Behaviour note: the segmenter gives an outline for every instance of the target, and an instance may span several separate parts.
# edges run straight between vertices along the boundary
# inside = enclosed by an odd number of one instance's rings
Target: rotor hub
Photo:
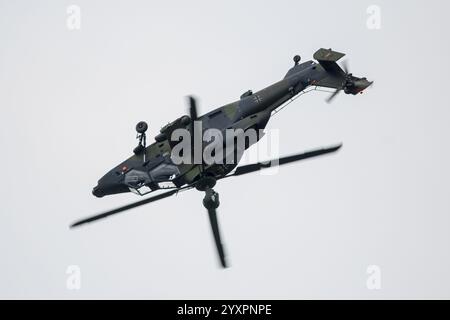
[[[209,210],[214,210],[218,208],[220,204],[219,198],[219,194],[212,189],[208,188],[206,191],[205,196],[203,200],[203,204],[206,209]]]
[[[216,184],[216,179],[213,177],[209,176],[205,176],[198,180],[198,181],[195,186],[197,190],[201,191],[205,191],[208,189],[212,189]]]

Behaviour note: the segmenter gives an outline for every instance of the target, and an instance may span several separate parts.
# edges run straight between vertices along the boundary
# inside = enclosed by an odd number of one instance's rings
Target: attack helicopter
[[[225,178],[240,176],[275,166],[279,166],[310,158],[332,153],[338,151],[342,145],[337,145],[283,157],[267,162],[261,162],[238,166],[244,151],[260,140],[263,134],[257,134],[253,141],[245,142],[242,148],[232,150],[232,161],[219,161],[206,163],[203,159],[194,162],[194,156],[206,148],[207,144],[201,137],[206,130],[213,129],[223,132],[230,129],[239,130],[244,133],[253,130],[263,132],[272,115],[310,88],[322,88],[335,89],[326,101],[330,102],[341,92],[353,95],[361,93],[373,83],[365,78],[356,77],[348,71],[346,64],[341,68],[336,62],[346,55],[331,49],[320,48],[313,56],[316,61],[312,60],[300,63],[301,57],[297,55],[293,57],[294,64],[281,80],[257,92],[250,90],[243,93],[238,100],[213,110],[203,115],[198,114],[196,99],[189,96],[189,115],[184,115],[161,128],[159,134],[154,137],[155,142],[146,146],[148,123],[141,121],[136,126],[138,145],[133,151],[133,155],[106,173],[92,190],[94,196],[99,197],[128,192],[132,192],[142,196],[162,190],[166,191],[139,201],[80,220],[70,226],[76,227],[114,215],[131,209],[175,195],[182,191],[195,189],[204,193],[203,205],[207,210],[218,255],[222,267],[227,267],[227,261],[220,234],[217,213],[220,202],[218,193],[213,189],[218,181]],[[187,158],[192,161],[174,162],[173,151],[181,142],[179,137],[173,139],[174,134],[181,129],[187,131],[191,136]],[[198,136],[201,143],[196,143]],[[230,156],[227,152],[223,157]]]

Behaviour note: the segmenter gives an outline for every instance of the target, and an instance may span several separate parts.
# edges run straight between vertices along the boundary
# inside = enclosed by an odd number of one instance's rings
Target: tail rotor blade
[[[345,59],[342,63],[342,68],[344,72],[344,74],[342,74],[343,80],[344,78],[343,83],[341,87],[336,89],[326,100],[327,103],[331,103],[331,102],[339,93],[339,92],[343,90],[347,82],[349,77],[351,78],[351,74],[349,74],[348,61],[346,60]]]
[[[348,62],[349,61],[346,60],[342,61],[342,67],[345,73],[347,74],[349,73]]]
[[[331,102],[339,93],[342,89],[340,88],[338,89],[336,89],[326,100],[327,103],[331,103]]]

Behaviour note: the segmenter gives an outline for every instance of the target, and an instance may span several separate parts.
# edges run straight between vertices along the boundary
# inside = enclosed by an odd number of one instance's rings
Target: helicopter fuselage
[[[357,78],[347,74],[334,62],[344,55],[324,48],[315,53],[315,57],[319,62],[309,61],[299,64],[300,56],[294,57],[295,64],[287,73],[283,79],[255,93],[249,90],[241,95],[240,99],[213,110],[197,118],[196,121],[201,123],[202,136],[209,129],[215,129],[219,131],[226,137],[225,130],[241,130],[245,132],[251,129],[262,133],[274,111],[310,86],[316,86],[332,88],[355,94],[365,89],[370,83],[364,78]],[[205,176],[222,178],[233,170],[241,159],[242,152],[238,152],[238,156],[234,155],[234,161],[207,164],[202,161],[198,163],[194,162],[175,164],[172,158],[172,151],[177,141],[172,140],[172,133],[177,129],[184,129],[189,130],[191,126],[189,116],[183,116],[162,128],[160,133],[155,138],[155,142],[146,147],[138,145],[142,149],[112,169],[99,180],[97,185],[93,190],[93,194],[98,197],[106,195],[127,192],[134,192],[141,195],[160,189],[177,188],[188,185]],[[253,144],[260,140],[263,134],[257,134],[257,138],[245,144],[244,149],[248,149]],[[358,82],[358,86],[348,86],[346,75],[354,83]],[[208,144],[202,141],[202,149]]]

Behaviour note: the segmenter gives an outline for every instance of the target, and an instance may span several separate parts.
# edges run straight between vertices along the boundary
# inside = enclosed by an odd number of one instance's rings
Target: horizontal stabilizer
[[[333,51],[330,49],[325,49],[321,48],[314,55],[314,59],[316,59],[320,64],[328,73],[331,79],[326,80],[333,84],[323,85],[321,86],[331,87],[335,87],[340,85],[340,78],[345,77],[345,72],[339,66],[336,62],[337,61],[342,58],[345,54],[339,52]]]
[[[323,61],[335,62],[341,59],[346,54],[335,51],[331,49],[326,49],[322,48],[317,51],[316,51],[314,55],[314,59],[320,62]]]

